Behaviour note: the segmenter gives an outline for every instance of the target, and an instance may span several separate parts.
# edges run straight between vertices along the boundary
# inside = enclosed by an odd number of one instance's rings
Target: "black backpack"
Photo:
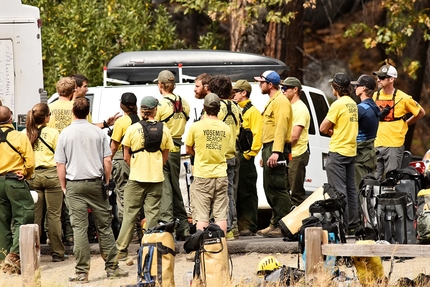
[[[144,147],[136,151],[131,151],[131,155],[145,150],[148,152],[154,152],[161,151],[160,146],[162,141],[163,133],[163,123],[161,122],[148,122],[144,120],[138,122],[142,125],[144,132]]]
[[[252,146],[253,140],[253,135],[252,131],[248,128],[245,128],[241,126],[238,141],[238,145],[241,152],[246,152],[250,151]],[[244,115],[247,110],[252,107],[252,103],[250,102],[249,101],[242,111],[242,115]],[[231,108],[230,106],[230,110],[231,112]]]

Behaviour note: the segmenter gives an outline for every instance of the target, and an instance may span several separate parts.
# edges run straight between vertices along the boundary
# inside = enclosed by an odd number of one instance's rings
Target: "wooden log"
[[[305,281],[310,282],[315,276],[318,271],[318,267],[323,259],[321,250],[322,234],[322,227],[309,227],[305,229],[306,266],[305,273]]]
[[[394,244],[377,244],[367,245],[345,244],[323,244],[321,248],[322,248],[322,255],[346,256],[369,257],[378,256],[389,257],[393,256],[402,257],[430,257],[430,245]]]
[[[40,249],[39,228],[37,224],[28,224],[26,225],[21,225],[20,228],[20,239],[19,237],[20,250],[21,272],[23,280],[23,287],[31,286],[35,286],[37,287],[41,286],[40,268]]]

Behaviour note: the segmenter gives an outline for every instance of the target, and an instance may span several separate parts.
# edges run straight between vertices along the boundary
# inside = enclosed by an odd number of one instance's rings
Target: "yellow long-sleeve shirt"
[[[263,115],[262,132],[261,141],[263,144],[273,142],[272,152],[283,152],[285,143],[289,143],[291,139],[292,123],[292,110],[290,102],[279,90],[269,101],[266,106],[262,114]]]
[[[21,156],[10,147],[7,142],[0,143],[0,174],[20,172],[24,175],[26,179],[30,178],[34,171],[35,165],[35,159],[33,150],[30,142],[26,134],[24,134],[15,130],[9,132],[7,136],[7,140],[21,155]],[[12,128],[14,127],[10,124],[0,126],[0,129],[4,132],[8,127]]]
[[[252,146],[250,151],[244,153],[244,157],[249,160],[251,157],[255,157],[261,149],[262,145],[261,139],[262,129],[262,116],[259,111],[255,106],[251,106],[246,112],[242,114],[243,123],[242,124],[243,128],[248,128],[252,131],[253,139]],[[246,101],[239,102],[238,105],[243,109],[251,100],[244,100]]]

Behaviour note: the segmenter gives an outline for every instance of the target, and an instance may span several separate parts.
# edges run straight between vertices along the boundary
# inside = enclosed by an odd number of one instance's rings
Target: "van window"
[[[307,106],[310,116],[310,123],[308,131],[308,134],[315,135],[315,125],[313,116],[311,112],[310,106],[307,98],[304,92],[302,91],[301,90],[300,98],[305,104]]]
[[[93,106],[94,94],[90,94],[88,93],[84,96],[89,100],[90,104],[90,114],[94,113],[93,112]]]
[[[310,92],[310,95],[315,109],[314,109],[317,116],[318,125],[318,129],[328,112],[328,106],[326,100],[323,95],[316,93]],[[328,135],[324,134],[321,133],[322,136],[329,137]]]

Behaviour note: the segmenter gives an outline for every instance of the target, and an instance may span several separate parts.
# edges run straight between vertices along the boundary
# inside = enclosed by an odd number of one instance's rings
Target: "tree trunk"
[[[269,23],[269,28],[267,34],[266,34],[264,54],[281,60],[289,66],[290,70],[285,75],[281,75],[282,77],[293,76],[303,81],[303,53],[302,55],[304,38],[303,31],[303,15],[304,9],[303,4],[304,0],[299,0],[295,1],[291,1],[280,10],[284,13],[288,13],[290,11],[296,11],[295,18],[291,20],[290,24],[278,23]]]

